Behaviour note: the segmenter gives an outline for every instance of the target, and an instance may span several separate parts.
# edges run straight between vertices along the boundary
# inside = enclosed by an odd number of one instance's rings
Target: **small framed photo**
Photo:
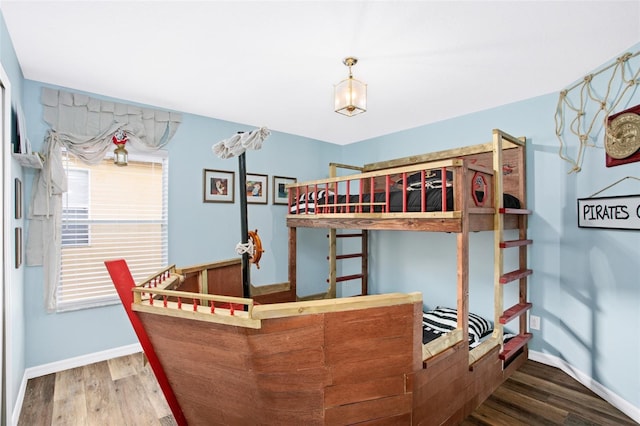
[[[14,215],[15,219],[22,219],[23,203],[23,197],[22,184],[21,179],[15,178],[14,183]]]
[[[230,171],[214,170],[204,169],[203,176],[203,202],[221,202],[234,203],[234,190],[235,186],[234,181],[234,172]]]
[[[252,174],[246,173],[246,188],[247,202],[255,204],[267,204],[268,184],[268,176],[261,174]]]
[[[273,176],[273,204],[281,204],[288,205],[288,190],[285,185],[296,183],[298,179],[289,177]]]

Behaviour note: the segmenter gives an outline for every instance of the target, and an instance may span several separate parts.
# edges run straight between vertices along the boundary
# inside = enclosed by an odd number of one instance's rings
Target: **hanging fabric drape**
[[[213,145],[212,150],[215,155],[222,159],[232,158],[240,155],[248,149],[257,150],[261,149],[263,141],[270,135],[270,131],[266,127],[262,127],[247,133],[238,133],[227,139],[221,141]]]
[[[117,132],[124,132],[134,149],[148,152],[160,149],[168,143],[174,135],[182,119],[182,114],[162,111],[95,99],[85,95],[47,88],[43,88],[41,100],[44,110],[44,119],[51,127],[46,136],[43,152],[45,156],[45,166],[35,175],[29,214],[30,223],[25,256],[27,265],[43,265],[46,308],[50,311],[55,310],[55,291],[58,284],[61,247],[62,194],[67,191],[67,182],[62,159],[62,148],[73,154],[83,162],[90,165],[99,163],[113,146],[112,137]]]

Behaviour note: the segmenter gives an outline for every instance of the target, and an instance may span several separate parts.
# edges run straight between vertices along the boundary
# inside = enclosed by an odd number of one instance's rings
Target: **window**
[[[68,191],[63,194],[62,205],[62,221],[61,240],[62,246],[73,246],[88,245],[89,241],[89,227],[88,223],[89,215],[89,170],[85,169],[67,169],[68,185]]]
[[[104,260],[122,258],[126,260],[135,281],[141,281],[159,269],[167,265],[168,251],[167,227],[168,223],[167,204],[168,161],[165,153],[156,153],[142,157],[130,153],[128,166],[116,167],[111,158],[107,158],[97,165],[89,166],[82,163],[71,155],[65,155],[65,167],[68,178],[68,193],[63,197],[62,236],[60,279],[56,294],[57,311],[63,311],[119,302],[114,286],[104,265]]]

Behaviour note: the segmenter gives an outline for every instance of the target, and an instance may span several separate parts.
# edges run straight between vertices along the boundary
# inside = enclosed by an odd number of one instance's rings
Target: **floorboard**
[[[142,354],[135,354],[28,380],[18,426],[44,426],[143,425],[176,426],[174,419],[149,366],[144,361]],[[461,423],[465,426],[576,425],[610,426],[638,425],[635,422],[559,369],[529,360],[504,383],[480,406]]]

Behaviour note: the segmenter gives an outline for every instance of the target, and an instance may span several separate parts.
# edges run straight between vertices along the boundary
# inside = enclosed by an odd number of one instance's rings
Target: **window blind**
[[[168,161],[164,152],[140,157],[130,154],[129,165],[122,167],[114,166],[112,158],[107,158],[97,165],[87,166],[69,154],[65,154],[64,162],[68,173],[68,194],[63,198],[61,239],[62,243],[60,279],[56,294],[57,311],[70,310],[119,302],[117,294],[104,264],[105,260],[120,258],[126,259],[135,282],[143,280],[156,271],[167,265],[168,253],[168,196]]]

